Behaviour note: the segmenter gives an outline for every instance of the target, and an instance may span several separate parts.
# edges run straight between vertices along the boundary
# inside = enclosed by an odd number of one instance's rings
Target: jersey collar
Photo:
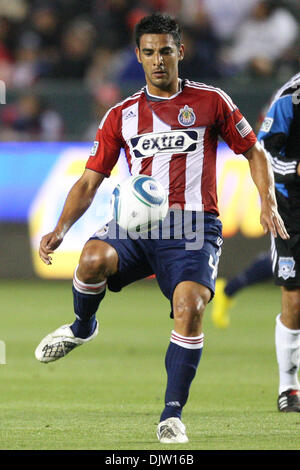
[[[150,94],[148,90],[148,86],[146,85],[144,88],[144,92],[148,101],[160,102],[161,101],[167,101],[172,99],[179,95],[182,91],[184,86],[184,80],[183,80],[179,78],[179,90],[173,95],[169,97],[162,97]]]

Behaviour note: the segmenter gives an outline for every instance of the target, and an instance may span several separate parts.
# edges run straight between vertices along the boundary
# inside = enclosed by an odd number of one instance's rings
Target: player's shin
[[[106,280],[95,284],[87,284],[79,280],[75,270],[73,281],[73,297],[74,311],[77,318],[71,326],[71,329],[76,337],[83,338],[89,337],[94,331],[96,327],[96,315],[100,302],[104,298],[106,290]]]
[[[160,418],[160,422],[168,418],[175,417],[181,418],[182,409],[187,401],[191,384],[195,376],[202,352],[204,333],[196,337],[185,337],[173,331],[172,332],[169,346],[166,354],[165,363],[167,374],[167,385],[165,397],[165,407]]]

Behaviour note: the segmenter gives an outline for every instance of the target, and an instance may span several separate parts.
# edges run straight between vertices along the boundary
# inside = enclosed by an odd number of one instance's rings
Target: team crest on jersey
[[[196,120],[196,117],[194,112],[192,108],[191,108],[187,105],[184,106],[184,107],[180,109],[180,111],[178,115],[178,120],[181,125],[186,126],[190,126],[194,124]]]
[[[197,145],[200,141],[197,130],[171,130],[171,131],[151,133],[136,136],[131,138],[130,141],[131,148],[133,153],[136,158],[150,157],[159,153],[181,153],[192,152],[197,149]]]
[[[269,132],[272,126],[274,119],[269,117],[266,117],[263,122],[261,127],[261,131],[264,132]]]
[[[285,281],[289,278],[294,278],[296,274],[294,267],[295,267],[295,261],[293,257],[280,257],[278,263],[278,277],[282,277]]]

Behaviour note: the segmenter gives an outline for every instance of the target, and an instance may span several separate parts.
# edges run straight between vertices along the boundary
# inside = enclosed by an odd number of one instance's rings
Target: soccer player
[[[234,296],[242,289],[273,278],[271,255],[270,251],[259,253],[255,259],[246,268],[233,277],[226,281],[225,279],[220,278],[216,280],[215,293],[212,308],[212,320],[215,326],[218,328],[224,329],[228,327],[230,322],[230,308],[232,307],[234,300]]]
[[[89,207],[102,181],[109,176],[119,157],[120,149],[124,148],[131,173],[151,175],[161,182],[168,194],[170,208],[175,205],[184,215],[187,211],[204,214],[204,241],[201,249],[187,249],[185,238],[155,239],[123,239],[110,235],[110,225],[96,233],[84,246],[73,278],[74,307],[76,318],[74,323],[59,328],[42,340],[35,352],[38,361],[47,362],[59,359],[76,347],[89,341],[97,336],[98,324],[95,315],[107,289],[118,291],[130,283],[155,273],[161,291],[170,301],[174,325],[165,359],[167,378],[165,402],[157,428],[157,437],[161,443],[184,443],[188,441],[185,427],[181,420],[182,410],[187,401],[190,387],[200,360],[203,344],[202,318],[206,306],[213,296],[222,240],[221,223],[218,218],[216,187],[216,153],[219,134],[237,154],[243,153],[249,162],[251,174],[261,196],[261,222],[265,232],[270,231],[275,238],[278,234],[284,238],[289,237],[277,209],[272,171],[265,153],[248,123],[227,94],[217,88],[179,78],[178,66],[184,55],[180,28],[176,21],[167,15],[154,14],[144,18],[136,25],[135,32],[137,60],[141,63],[145,74],[146,86],[109,110],[101,121],[92,151],[83,174],[70,191],[57,224],[52,232],[43,236],[40,245],[40,257],[47,264],[51,264],[51,254],[61,243],[68,230]]]
[[[268,154],[271,161],[274,173],[278,209],[290,236],[289,240],[278,237],[273,240],[272,261],[275,283],[281,287],[281,313],[276,316],[275,343],[279,374],[279,394],[277,403],[279,412],[300,412],[300,385],[298,379],[298,375],[300,359],[300,163],[300,136],[299,132],[300,116],[299,98],[300,86],[300,72],[280,88],[274,95],[267,113],[260,130],[258,137]]]

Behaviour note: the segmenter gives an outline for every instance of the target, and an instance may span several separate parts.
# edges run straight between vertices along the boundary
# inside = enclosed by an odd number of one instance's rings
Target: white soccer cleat
[[[164,444],[188,443],[188,438],[186,434],[186,429],[184,425],[179,418],[175,417],[171,417],[159,423],[157,430],[157,436],[159,441]]]
[[[85,339],[75,337],[69,325],[64,325],[59,328],[46,336],[40,343],[37,347],[35,351],[35,356],[38,361],[45,363],[55,361],[67,355],[71,351],[75,348],[81,345],[90,341],[96,337],[98,333],[98,322],[97,320],[96,328],[92,335]]]

